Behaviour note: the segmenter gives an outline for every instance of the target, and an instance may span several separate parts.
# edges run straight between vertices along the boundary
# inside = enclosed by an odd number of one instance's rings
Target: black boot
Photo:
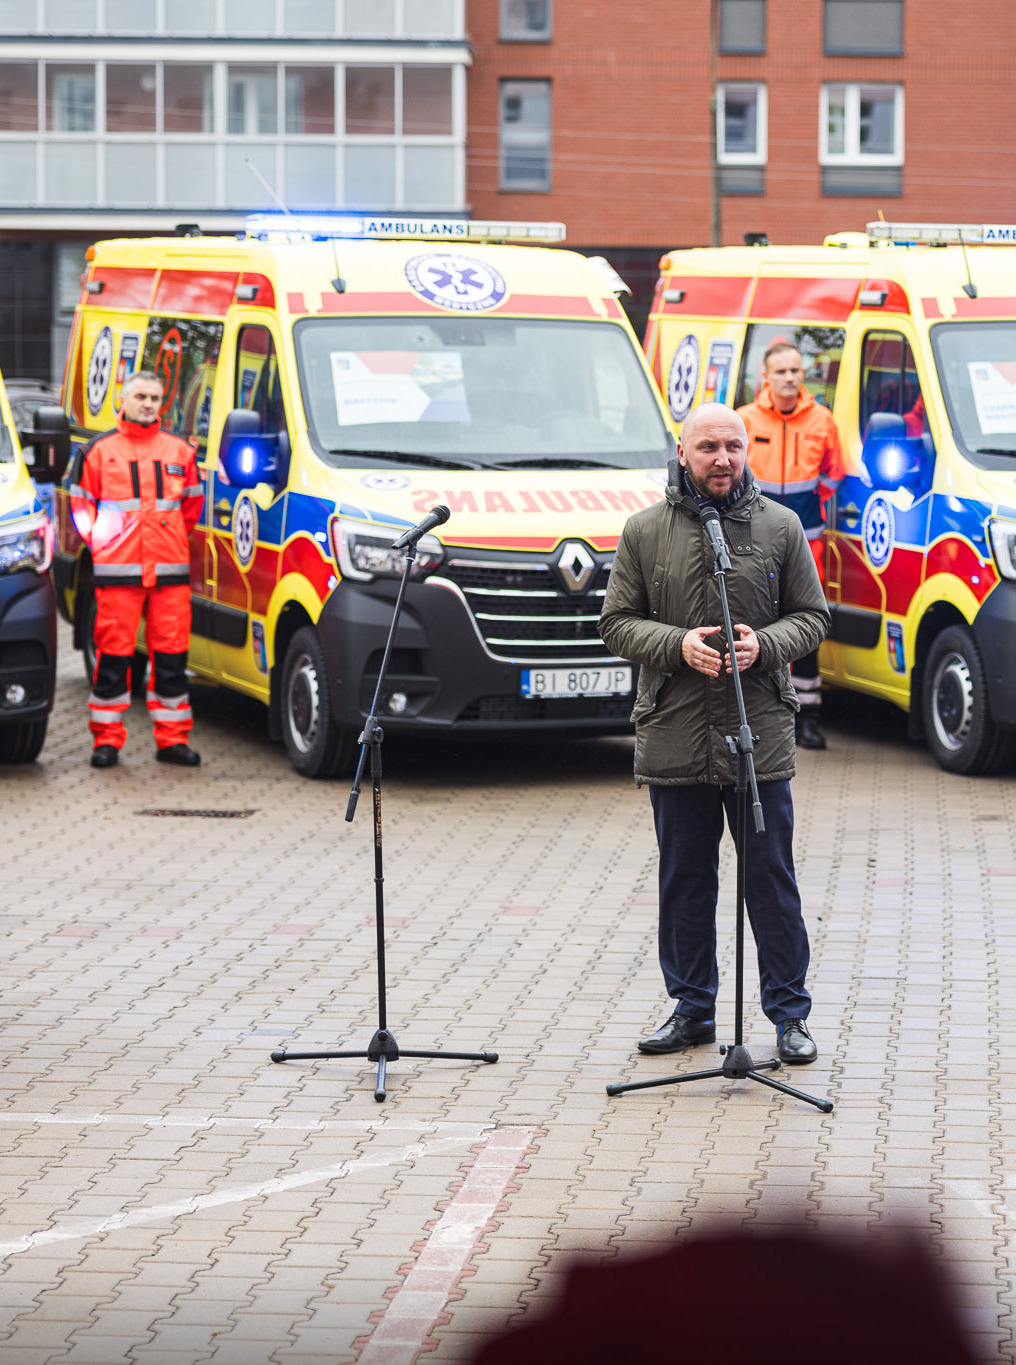
[[[179,766],[196,766],[200,764],[200,754],[183,742],[158,749],[156,756],[158,761]]]
[[[817,715],[812,714],[811,710],[806,709],[797,714],[795,722],[795,734],[797,746],[808,749],[823,750],[827,747],[826,740],[819,728]]]
[[[103,744],[95,747],[92,752],[89,765],[95,768],[106,769],[118,765],[118,751],[114,745]]]

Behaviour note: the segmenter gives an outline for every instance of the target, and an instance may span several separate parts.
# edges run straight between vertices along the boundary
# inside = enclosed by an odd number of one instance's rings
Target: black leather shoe
[[[98,745],[93,749],[90,760],[90,767],[102,769],[107,769],[117,765],[118,761],[118,750],[113,745]]]
[[[668,1020],[655,1033],[637,1042],[638,1050],[644,1053],[655,1054],[662,1054],[680,1051],[699,1044],[714,1042],[716,1038],[715,1021],[695,1020],[675,1010]]]
[[[795,732],[796,742],[799,747],[816,750],[823,750],[827,748],[827,742],[819,728],[817,719],[806,712],[802,712],[796,717]]]
[[[804,1019],[791,1019],[777,1026],[776,1030],[778,1047],[778,1054],[781,1061],[789,1065],[802,1065],[814,1062],[818,1057],[817,1047],[809,1032]]]
[[[181,743],[158,749],[156,756],[159,762],[180,766],[198,766],[201,761],[199,753],[191,748],[187,744]]]

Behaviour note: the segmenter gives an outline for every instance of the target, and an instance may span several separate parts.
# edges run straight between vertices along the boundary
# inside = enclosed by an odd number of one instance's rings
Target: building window
[[[765,164],[767,157],[767,92],[765,84],[725,84],[718,87],[717,98],[717,154],[720,165],[759,166]]]
[[[766,0],[720,0],[719,23],[719,49],[721,53],[744,54],[760,54],[766,52]]]
[[[824,51],[826,55],[903,55],[903,0],[824,0]]]
[[[393,67],[348,66],[345,72],[345,130],[348,135],[392,135],[395,131],[395,72]]]
[[[117,64],[109,63],[106,68],[106,131],[113,133],[139,133],[156,131],[156,74],[154,65]]]
[[[228,133],[240,135],[270,135],[278,132],[277,85],[277,69],[273,67],[235,67],[228,68]]]
[[[213,129],[213,70],[211,66],[167,63],[164,68],[164,130],[168,133],[211,133]]]
[[[500,171],[499,188],[503,191],[549,191],[551,187],[550,167],[551,145],[551,83],[545,80],[502,80],[500,90]]]
[[[820,160],[823,165],[847,164],[858,165],[900,165],[903,160],[903,91],[902,86],[829,84],[822,87],[820,117]]]
[[[51,64],[46,67],[46,126],[49,131],[62,132],[95,132],[96,98],[95,65],[63,65]]]
[[[35,132],[38,128],[38,74],[36,63],[0,63],[0,132]]]
[[[446,136],[452,133],[452,74],[450,66],[419,67],[405,66],[403,70],[403,98],[402,131],[405,135]]]
[[[822,168],[822,192],[827,195],[860,196],[873,194],[896,196],[902,194],[902,172],[904,140],[904,104],[902,87],[891,85],[835,85],[823,86],[820,101],[820,161]]]
[[[285,72],[285,133],[299,135],[332,135],[335,130],[335,118],[334,67],[286,67]]]
[[[500,0],[500,37],[502,41],[549,41],[552,36],[552,0]]]

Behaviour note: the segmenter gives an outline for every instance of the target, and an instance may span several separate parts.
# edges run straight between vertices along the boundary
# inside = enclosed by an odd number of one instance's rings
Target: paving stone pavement
[[[942,774],[889,710],[840,705],[828,725],[829,751],[801,753],[796,788],[798,870],[812,937],[817,1065],[780,1076],[836,1105],[829,1115],[749,1082],[701,1082],[607,1097],[604,1085],[719,1064],[711,1048],[685,1059],[639,1057],[633,1044],[666,1014],[655,953],[655,851],[647,796],[632,787],[628,741],[385,742],[384,814],[389,1022],[403,1048],[499,1051],[497,1065],[403,1058],[389,1066],[387,1102],[374,1103],[374,1066],[362,1060],[271,1063],[277,1047],[364,1049],[378,1020],[370,799],[345,823],[346,784],[304,782],[265,736],[261,709],[231,694],[196,688],[198,771],[156,766],[144,710],[134,707],[123,765],[106,773],[89,769],[82,667],[61,626],[60,690],[48,740],[37,765],[0,770],[3,828],[0,1132],[0,1359],[7,1365],[281,1365],[468,1361],[485,1336],[549,1304],[574,1256],[609,1259],[651,1252],[722,1216],[748,1232],[804,1225],[858,1239],[913,1226],[945,1261],[978,1360],[1014,1360],[1016,941],[1015,777],[969,780]],[[728,840],[722,866],[720,1038],[731,1038],[734,857]],[[744,1041],[758,1060],[775,1050],[749,960]],[[217,819],[151,812],[219,811]]]

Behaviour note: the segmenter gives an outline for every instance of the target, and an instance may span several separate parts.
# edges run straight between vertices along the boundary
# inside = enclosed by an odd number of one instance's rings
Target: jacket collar
[[[704,501],[690,488],[679,460],[675,458],[668,463],[668,484],[666,490],[666,498],[672,505],[679,506],[698,519],[700,513],[700,504]],[[739,493],[732,502],[726,502],[721,506],[716,503],[723,516],[743,517],[750,515],[751,507],[760,496],[750,468],[746,465]]]
[[[771,412],[780,420],[787,422],[808,411],[816,406],[814,397],[807,388],[802,385],[794,409],[789,413],[784,413],[776,408],[768,381],[764,380],[756,402],[759,407]]]
[[[128,420],[121,411],[117,419],[117,429],[120,434],[127,436],[136,441],[143,441],[152,439],[161,433],[161,424],[159,420],[147,425]]]

